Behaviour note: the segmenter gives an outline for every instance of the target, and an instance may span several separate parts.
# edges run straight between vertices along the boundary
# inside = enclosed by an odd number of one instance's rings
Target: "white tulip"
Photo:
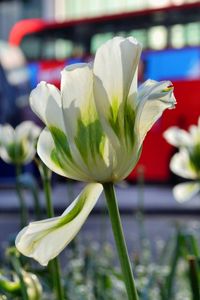
[[[88,208],[84,205],[79,208],[77,215],[71,212],[71,205],[68,211],[70,215],[70,222],[65,222],[65,216],[39,222],[32,223],[19,234],[16,243],[17,249],[28,256],[33,257],[41,263],[46,264],[63,249],[79,230],[100,194],[102,188],[101,183],[122,181],[132,170],[139,158],[144,138],[152,126],[167,108],[173,108],[176,102],[173,93],[171,82],[159,82],[148,80],[137,90],[137,72],[141,51],[141,45],[134,39],[117,37],[110,40],[98,49],[92,65],[84,63],[68,66],[61,73],[61,91],[52,85],[42,81],[32,92],[30,96],[30,104],[33,110],[46,125],[38,140],[37,151],[42,161],[53,171],[63,176],[77,180],[88,182],[98,182],[99,184],[88,185],[87,191],[92,189],[92,195],[85,193],[85,205],[91,201]]]
[[[137,71],[141,50],[140,44],[133,38],[124,38],[116,37],[103,45],[97,52],[93,64],[79,64],[68,66],[62,71],[61,82],[61,92],[52,85],[42,82],[31,92],[30,103],[33,110],[43,121],[46,127],[39,137],[37,150],[40,157],[51,170],[66,177],[87,182],[116,182],[126,178],[137,162],[140,154],[143,141],[146,134],[165,109],[174,107],[175,101],[172,87],[168,88],[172,82],[158,82],[149,80],[137,90]]]
[[[199,192],[200,188],[200,127],[200,119],[199,117],[197,126],[195,125],[191,125],[188,131],[183,130],[176,127],[172,127],[167,130],[164,134],[164,136],[169,143],[179,148],[179,152],[175,154],[172,158],[170,162],[170,168],[172,172],[183,178],[195,180],[195,182],[191,182],[183,183],[179,184],[174,187],[173,192],[174,196],[177,201],[182,202],[188,200],[194,196]]]
[[[25,121],[20,124],[14,129],[13,127],[8,124],[4,125],[0,125],[0,156],[4,161],[8,163],[19,164],[27,164],[32,160],[35,155],[36,151],[36,141],[40,133],[41,129],[31,121]]]
[[[189,146],[191,143],[191,137],[189,133],[185,130],[179,128],[175,126],[168,128],[164,133],[163,135],[167,142],[172,145],[176,147],[178,147]]]
[[[176,185],[173,189],[173,194],[176,200],[181,203],[191,199],[193,197],[200,191],[200,185],[199,183],[191,182],[187,182],[185,183],[181,183]]]

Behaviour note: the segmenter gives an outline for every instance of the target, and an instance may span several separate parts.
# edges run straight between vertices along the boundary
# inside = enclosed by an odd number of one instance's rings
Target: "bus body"
[[[175,149],[164,140],[163,133],[168,127],[175,125],[187,129],[189,125],[196,123],[200,112],[200,22],[199,18],[200,12],[200,2],[181,6],[171,6],[166,8],[124,13],[106,16],[61,22],[48,22],[36,19],[19,21],[11,31],[9,40],[11,44],[20,46],[28,60],[32,89],[39,81],[44,80],[52,83],[59,87],[60,79],[60,72],[65,66],[73,63],[90,61],[99,45],[115,35],[133,35],[140,40],[144,47],[139,74],[139,81],[141,82],[149,78],[156,80],[171,80],[175,88],[175,95],[177,99],[177,109],[165,112],[148,134],[144,142],[142,154],[137,166],[144,165],[144,176],[147,181],[162,182],[169,181],[171,177],[169,166],[170,159]],[[185,30],[199,31],[199,36],[191,37],[188,33],[185,43],[181,39],[176,30],[180,29],[183,25]],[[137,176],[137,167],[129,176],[128,180],[135,181]],[[152,42],[154,36],[157,41]],[[176,34],[179,38],[175,39]]]

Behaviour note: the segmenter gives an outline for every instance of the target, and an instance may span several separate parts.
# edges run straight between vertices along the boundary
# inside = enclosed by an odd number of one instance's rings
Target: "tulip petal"
[[[16,138],[19,141],[25,139],[32,141],[33,141],[38,137],[41,130],[41,128],[36,125],[31,121],[25,121],[21,123],[15,128]]]
[[[76,155],[70,151],[67,138],[65,134],[57,128],[50,128],[51,133],[47,127],[42,131],[38,140],[37,149],[38,154],[47,167],[57,174],[73,179],[86,182],[104,182],[113,176],[113,180],[115,179],[115,175],[113,172],[113,167],[112,162],[115,158],[115,151],[111,147],[107,138],[106,137],[104,143],[99,144],[99,148],[96,154],[92,155],[95,144],[95,142],[92,146],[92,139],[90,143],[89,143],[87,135],[82,135],[84,136],[79,138],[83,140],[82,147],[88,147],[88,152],[92,154],[89,156],[88,166],[84,165],[82,161],[78,161]],[[85,139],[85,145],[84,142],[84,137]]]
[[[3,161],[7,163],[12,163],[12,160],[8,154],[8,153],[5,147],[0,147],[0,156]]]
[[[200,185],[199,183],[187,182],[188,183],[183,183],[176,185],[173,189],[173,194],[176,200],[181,203],[191,199],[193,197],[200,191]]]
[[[32,222],[19,233],[16,239],[16,246],[19,251],[26,256],[31,257],[38,261],[42,265],[46,266],[50,260],[56,257],[70,242],[74,238],[81,228],[97,201],[103,189],[102,185],[97,183],[88,184],[82,192],[65,211],[60,217],[56,217],[49,219],[41,221]]]
[[[31,92],[30,97],[30,105],[35,114],[48,126],[55,126],[61,129],[65,128],[64,127],[62,113],[61,100],[60,91],[54,86],[43,81],[37,85],[37,87]]]
[[[189,146],[191,143],[191,138],[188,132],[175,126],[173,126],[166,130],[163,135],[167,142],[172,145],[176,147]]]
[[[129,114],[125,117],[128,112],[131,112],[130,116],[132,119],[131,125],[134,125],[134,105],[133,100],[130,96],[130,89],[133,96],[133,86],[136,91],[136,79],[137,69],[141,52],[141,46],[136,40],[130,37],[125,39],[121,37],[117,37],[109,41],[99,48],[96,54],[93,67],[95,76],[94,85],[95,100],[98,112],[105,131],[112,139],[116,143],[116,136],[121,139],[124,135],[124,127],[127,127],[128,121],[125,125],[125,122],[129,116]]]
[[[94,102],[93,93],[93,75],[92,70],[90,65],[82,63],[66,67],[62,72],[61,83],[61,88],[62,104],[64,117],[65,127],[72,150],[72,151],[80,162],[80,157],[87,165],[88,158],[93,157],[97,152],[99,145],[104,137],[103,131],[99,122]]]
[[[82,170],[80,164],[79,166],[73,158],[69,147],[67,138],[65,134],[57,128],[51,128],[51,133],[47,127],[41,132],[38,140],[37,147],[37,152],[39,156],[44,163],[49,169],[58,174],[72,179],[83,181],[90,181],[90,177],[87,176],[87,170]]]
[[[170,81],[157,82],[152,80],[148,80],[143,84],[141,85],[138,91],[138,99],[139,99],[135,124],[135,133],[138,138],[138,147],[140,148],[147,133],[151,128],[155,122],[159,119],[165,109],[170,108],[174,108],[176,101],[173,94],[173,89],[172,85]]]
[[[14,129],[8,124],[4,125],[0,125],[0,157],[7,163],[11,163],[11,159],[8,154],[7,150],[7,146],[12,142],[10,141],[14,141],[15,138]]]
[[[79,120],[82,120],[86,124],[93,122],[97,119],[97,114],[96,109],[94,104],[93,89],[93,74],[92,69],[90,64],[81,63],[68,66],[61,73],[61,98],[64,116],[65,125],[69,138],[72,137],[72,140],[76,134]]]
[[[36,145],[34,143],[28,142],[24,147],[24,155],[25,156],[21,157],[21,163],[23,164],[27,164],[31,162],[35,156],[36,152]]]
[[[104,132],[100,121],[97,114],[93,93],[93,74],[91,65],[87,64],[79,64],[75,65],[69,66],[62,71],[61,90],[63,111],[66,131],[68,136],[72,155],[79,166],[82,165],[82,169],[85,173],[89,172],[93,179],[99,181],[100,178],[103,182],[110,174],[109,168],[112,164],[112,160],[109,158],[114,156],[114,151],[107,137]]]
[[[191,164],[191,163],[188,151],[185,149],[181,149],[180,151],[173,156],[170,162],[170,168],[172,171],[173,172],[179,176],[184,177],[182,178],[197,179],[198,177],[198,176],[194,168]]]
[[[12,126],[8,124],[4,125],[0,125],[0,145],[1,145],[5,146],[9,144],[10,142],[15,140],[15,132]]]
[[[141,49],[140,44],[132,38],[125,39],[120,37],[116,37],[106,43],[97,51],[94,62],[94,94],[95,102],[100,120],[103,128],[115,152],[115,157],[113,165],[113,170],[114,178],[122,179],[130,172],[130,168],[134,166],[138,157],[137,148],[134,154],[135,140],[134,126],[135,124],[135,112],[137,97],[137,72]],[[132,159],[134,155],[134,160]]]
[[[122,101],[126,99],[129,93],[130,87],[137,69],[141,52],[141,47],[139,43],[132,37],[128,38],[116,37],[102,45],[97,51],[94,62],[94,73],[98,78],[102,86],[99,86],[100,90],[103,86],[105,92],[106,92],[108,103],[105,102],[105,98],[100,100],[108,107],[105,108],[109,110],[108,105],[112,105],[114,101],[114,105],[120,105]],[[98,89],[98,81],[96,87]]]
[[[189,128],[190,135],[192,139],[192,143],[195,144],[200,144],[200,126],[198,125],[199,126],[193,125],[192,124]]]

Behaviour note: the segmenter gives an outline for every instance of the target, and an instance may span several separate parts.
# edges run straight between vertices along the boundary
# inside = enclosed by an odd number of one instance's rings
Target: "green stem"
[[[19,278],[21,290],[22,295],[22,299],[25,300],[29,300],[29,296],[28,295],[26,283],[24,281],[23,273],[22,271],[24,270],[22,270],[20,262],[18,258],[15,254],[16,253],[12,252],[10,258],[11,256],[11,261],[16,273],[17,273],[17,274]]]
[[[190,256],[188,257],[189,267],[189,278],[191,287],[192,295],[192,299],[195,300],[199,300],[200,298],[200,278],[199,274],[200,274],[199,270],[198,261],[196,257],[194,256]]]
[[[32,193],[34,204],[34,208],[36,217],[39,221],[41,218],[41,210],[40,203],[38,195],[38,189],[34,188],[32,189]]]
[[[114,188],[112,183],[106,183],[102,186],[104,187],[104,192],[106,197],[109,214],[112,226],[114,236],[117,249],[121,265],[123,275],[128,297],[129,300],[139,300],[136,289],[132,271],[130,260],[128,254],[126,243],[124,237],[121,221],[117,203],[115,195]]]
[[[188,275],[190,283],[192,295],[192,300],[195,300],[200,299],[200,274],[199,255],[199,251],[198,242],[194,235],[190,234],[186,234],[184,235],[185,251],[185,255],[187,260],[189,264],[189,273]]]
[[[181,246],[183,242],[183,238],[182,234],[178,232],[177,234],[175,248],[172,254],[170,265],[170,271],[166,279],[165,285],[162,289],[163,292],[162,297],[163,300],[169,300],[173,299],[173,288],[174,280],[180,256]]]
[[[16,191],[18,196],[20,207],[20,222],[21,228],[22,228],[27,225],[28,217],[27,207],[26,206],[22,192],[19,180],[19,177],[21,173],[21,165],[17,164],[16,167]]]
[[[54,211],[52,203],[51,190],[51,186],[50,182],[51,180],[50,176],[46,167],[44,165],[43,169],[44,173],[43,171],[42,181],[43,180],[44,191],[45,195],[46,205],[47,214],[48,218],[50,218],[54,217]]]
[[[51,176],[49,173],[49,171],[45,165],[43,165],[42,168],[41,176],[42,176],[43,183],[45,195],[46,205],[48,219],[54,217],[54,211],[52,203],[51,190]],[[52,273],[53,282],[56,295],[57,295],[56,299],[63,300],[65,299],[64,294],[64,292],[61,281],[61,271],[59,262],[58,258],[54,258],[51,262],[50,260],[49,266]]]
[[[137,179],[138,193],[138,206],[136,214],[136,219],[138,222],[139,239],[140,245],[141,250],[140,259],[146,267],[149,263],[150,257],[149,245],[148,240],[146,236],[145,226],[144,219],[144,168],[142,165],[138,167]]]

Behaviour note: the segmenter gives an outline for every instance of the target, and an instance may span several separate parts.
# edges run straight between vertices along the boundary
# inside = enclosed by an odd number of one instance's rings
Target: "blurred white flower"
[[[30,103],[33,110],[46,125],[39,138],[37,148],[38,154],[44,163],[53,171],[61,175],[77,180],[88,182],[118,182],[125,178],[132,170],[139,158],[144,138],[152,126],[167,108],[173,108],[175,104],[173,89],[170,81],[158,82],[149,79],[137,90],[137,71],[142,46],[134,39],[117,37],[108,41],[98,49],[93,64],[79,64],[68,66],[62,71],[61,80],[61,92],[52,85],[42,82],[31,92]],[[62,221],[63,230],[59,224],[59,228],[63,233],[63,247],[60,248],[61,238],[56,241],[55,227],[59,218],[43,222],[55,225],[43,229],[42,223],[31,223],[29,228],[34,228],[34,235],[29,239],[29,229],[23,230],[19,235],[16,241],[16,245],[19,250],[29,256],[34,256],[38,261],[47,263],[49,259],[55,257],[69,241],[64,232],[68,232],[68,222]],[[51,244],[52,252],[47,255],[50,248],[45,248],[46,243]],[[82,213],[83,205],[76,215],[76,221]],[[91,185],[90,190],[97,190],[97,185]],[[77,233],[81,226],[76,225],[78,230],[72,229]],[[40,238],[40,243],[38,243],[37,231]],[[99,185],[97,196],[101,193]],[[71,220],[73,223],[74,215]]]
[[[188,131],[178,128],[180,127],[174,126],[173,126],[169,128],[165,131],[163,135],[167,142],[172,145],[176,147],[190,147],[192,143],[193,144],[199,144],[200,142],[200,117],[198,120],[198,124],[197,126],[193,125],[190,126]]]
[[[172,145],[176,147],[187,146],[189,146],[191,142],[191,137],[189,133],[185,130],[179,128],[175,126],[168,128],[164,133],[163,135],[167,142]]]
[[[193,125],[189,127],[189,131],[188,132],[184,130],[180,129],[176,127],[169,128],[164,134],[164,136],[169,143],[179,148],[179,152],[175,154],[172,158],[170,162],[170,169],[176,174],[181,177],[194,180],[194,182],[190,182],[184,183],[179,184],[174,187],[173,192],[175,199],[180,202],[186,201],[196,195],[200,190],[200,119],[199,117],[197,126]]]
[[[11,125],[8,124],[4,125],[0,125],[0,156],[5,162],[15,164],[26,164],[30,162],[35,155],[36,151],[36,142],[41,130],[37,125],[30,121],[25,121],[20,124],[14,129]]]

